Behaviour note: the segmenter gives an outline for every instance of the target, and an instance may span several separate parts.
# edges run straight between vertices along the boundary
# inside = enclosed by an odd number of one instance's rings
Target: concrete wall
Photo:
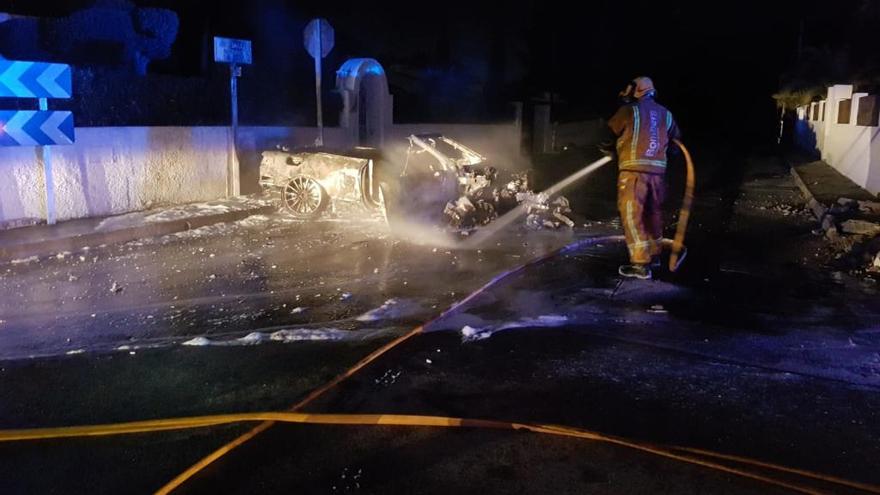
[[[59,220],[134,211],[160,204],[214,199],[225,194],[226,128],[129,127],[125,128],[80,128],[76,130],[76,145],[51,147],[57,214]],[[0,222],[24,218],[45,218],[43,170],[34,147],[0,147]]]
[[[228,131],[226,127],[98,127],[76,129],[76,144],[51,148],[58,220],[119,214],[160,206],[216,199],[226,195]],[[14,225],[22,219],[45,219],[44,177],[42,163],[35,147],[0,147],[0,225]],[[404,145],[406,136],[413,133],[438,132],[453,137],[499,163],[522,167],[526,161],[520,153],[520,127],[511,123],[494,125],[429,124],[394,125],[389,128],[386,146]],[[318,129],[307,127],[242,127],[239,132],[238,147],[241,175],[241,192],[246,194],[257,192],[260,152],[280,144],[294,148],[314,145]],[[325,146],[332,148],[345,148],[353,145],[345,128],[325,128]]]
[[[880,136],[880,126],[856,126],[856,118],[858,114],[859,100],[868,94],[862,93],[853,94],[851,85],[836,85],[828,88],[827,98],[822,102],[816,102],[797,111],[806,118],[797,123],[807,123],[815,138],[815,147],[821,154],[822,159],[860,186],[875,194],[880,193]],[[839,101],[852,98],[852,102],[849,119],[849,123],[838,124]],[[819,106],[819,120],[814,120],[811,108],[814,104]],[[809,136],[799,136],[799,141],[803,145],[809,141]],[[821,111],[824,105],[824,117]]]
[[[225,196],[228,136],[227,127],[100,127],[76,129],[76,144],[51,148],[58,220],[125,213],[167,204],[177,204],[215,199]],[[42,163],[35,147],[2,147],[0,151],[0,224],[13,223],[18,219],[45,218],[44,178]],[[318,131],[313,128],[275,127],[245,127],[240,129],[239,146],[243,193],[257,192],[259,152],[279,144],[302,146],[313,144]],[[325,129],[325,140],[330,144],[344,146],[340,129]]]

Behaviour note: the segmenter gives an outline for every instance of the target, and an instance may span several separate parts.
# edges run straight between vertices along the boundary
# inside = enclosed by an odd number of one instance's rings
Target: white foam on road
[[[549,328],[562,326],[569,322],[569,317],[562,315],[552,315],[542,315],[535,318],[525,318],[515,321],[477,328],[466,325],[461,329],[462,339],[463,342],[467,342],[487,339],[496,333],[501,331],[519,328]]]
[[[269,216],[265,215],[253,215],[237,221],[236,224],[243,227],[263,227],[271,220]]]
[[[29,256],[31,257],[10,260],[11,265],[27,264],[39,261],[39,257],[35,256]]]
[[[416,315],[420,311],[421,307],[412,300],[393,298],[386,301],[380,306],[364,313],[356,318],[357,321],[368,322],[397,319]]]
[[[319,328],[315,329],[283,329],[271,333],[261,332],[253,332],[241,338],[222,340],[215,340],[202,336],[193,338],[181,344],[185,346],[203,347],[210,346],[247,346],[256,345],[267,342],[277,342],[286,343],[306,341],[336,341],[343,340],[352,336],[353,332],[346,331],[333,328]]]

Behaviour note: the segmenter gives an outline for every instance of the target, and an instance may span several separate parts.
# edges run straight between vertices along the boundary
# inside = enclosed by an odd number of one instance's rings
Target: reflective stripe
[[[636,159],[627,160],[620,162],[620,167],[623,168],[629,165],[646,165],[663,168],[667,168],[667,162],[662,160]]]
[[[654,243],[651,241],[642,241],[638,242],[632,243],[627,244],[630,248],[645,247],[651,246]]]
[[[672,117],[671,112],[667,111],[666,113],[667,127],[667,131],[671,130],[672,123],[673,121]]]
[[[644,241],[641,241],[637,230],[634,222],[632,201],[628,200],[626,203],[627,223],[629,224],[630,232],[635,242],[631,246],[638,246],[642,245]]]
[[[631,158],[635,158],[637,155],[637,148],[639,136],[640,128],[640,115],[638,105],[633,106],[634,117],[633,136],[631,144]]]

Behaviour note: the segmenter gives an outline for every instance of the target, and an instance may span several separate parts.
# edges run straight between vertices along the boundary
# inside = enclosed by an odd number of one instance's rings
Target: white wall
[[[216,199],[225,196],[228,134],[226,127],[97,127],[76,129],[75,145],[51,147],[58,220],[126,213],[166,204],[177,204]],[[1,147],[0,152],[0,224],[28,218],[45,219],[44,178],[42,166],[35,147]],[[242,166],[242,180],[244,192],[254,192],[258,178],[256,172],[259,162],[259,152],[280,143],[295,146],[312,145],[318,131],[313,128],[271,127],[242,127],[239,136],[239,155]],[[343,147],[346,143],[337,143],[344,135],[340,129],[325,129],[325,142]],[[253,187],[248,191],[245,186],[251,182]]]
[[[880,193],[880,133],[880,127],[855,125],[858,112],[859,100],[865,93],[852,93],[852,85],[836,85],[828,88],[824,119],[813,122],[811,112],[805,111],[807,119],[816,137],[816,145],[825,161],[854,182],[874,194]],[[848,124],[838,124],[839,101],[852,98],[851,112]]]
[[[51,148],[58,220],[120,214],[159,206],[217,199],[225,196],[228,134],[226,127],[97,127],[76,129],[76,144]],[[45,219],[44,178],[42,166],[35,147],[0,147],[0,226],[25,219]],[[437,132],[455,138],[503,166],[524,167],[526,162],[520,152],[520,128],[512,123],[491,125],[429,124],[393,125],[389,130],[385,145],[404,144],[407,136],[412,133]],[[242,194],[257,192],[260,152],[280,144],[295,147],[313,146],[318,129],[306,127],[241,127],[238,138],[238,156],[240,161]],[[345,148],[351,146],[349,135],[344,128],[325,128],[325,145],[332,148]]]
[[[77,128],[75,145],[51,147],[57,214],[59,220],[128,212],[147,208],[153,205],[214,199],[225,194],[227,134],[225,128],[143,127],[109,128]],[[43,171],[34,147],[4,147],[0,152],[0,222],[24,218],[45,218]]]

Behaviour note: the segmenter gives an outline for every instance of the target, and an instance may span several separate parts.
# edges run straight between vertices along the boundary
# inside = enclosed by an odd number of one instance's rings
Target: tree
[[[176,14],[171,10],[155,8],[138,8],[127,0],[99,0],[90,6],[58,19],[14,19],[0,24],[0,51],[7,57],[20,59],[61,61],[79,65],[105,65],[126,67],[140,75],[145,75],[150,61],[169,57],[178,30],[179,22]]]
[[[169,10],[157,8],[139,8],[133,12],[133,25],[136,36],[132,44],[132,54],[135,71],[142,75],[146,74],[147,66],[151,60],[159,60],[167,58],[171,52],[171,47],[177,35],[179,24],[176,14]]]

